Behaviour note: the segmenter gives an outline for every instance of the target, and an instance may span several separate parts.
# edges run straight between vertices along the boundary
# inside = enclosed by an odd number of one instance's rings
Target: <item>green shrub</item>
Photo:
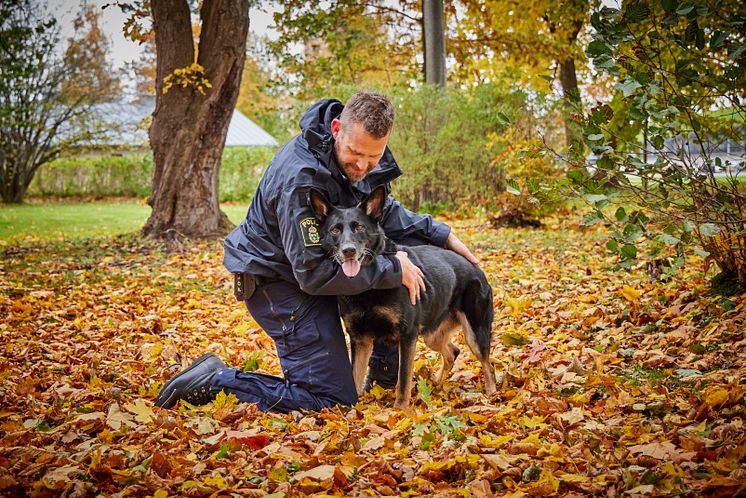
[[[261,176],[277,151],[275,147],[259,147],[245,148],[231,147],[224,149],[222,159],[219,184],[220,188],[220,198],[221,202],[234,201],[245,201],[251,199],[258,185]]]
[[[145,197],[149,194],[152,169],[152,154],[130,154],[130,155],[90,157],[66,157],[55,160],[41,167],[38,171],[29,189],[29,194],[33,196],[58,196],[62,197],[79,196],[110,196]]]
[[[505,192],[493,198],[488,206],[493,213],[490,217],[496,226],[540,226],[542,218],[557,211],[564,203],[566,199],[559,195],[556,188],[552,188],[562,172],[548,155],[540,152],[542,145],[541,139],[530,134],[531,124],[526,122],[533,118],[524,116],[516,120],[509,129],[499,135],[495,135],[489,145],[494,157],[493,164],[505,171],[507,187]]]
[[[123,155],[104,155],[96,157],[63,157],[43,166],[37,173],[29,189],[29,195],[40,197],[77,197],[81,196],[104,197],[118,196],[144,198],[150,194],[152,173],[152,154],[148,152]],[[262,173],[271,160],[277,149],[268,147],[246,148],[230,147],[223,150],[220,177],[220,201],[246,201],[252,197]]]
[[[509,125],[508,116],[515,114],[525,104],[523,94],[501,92],[496,86],[484,85],[470,90],[447,89],[431,86],[423,86],[415,90],[407,89],[389,92],[396,107],[396,121],[390,142],[390,146],[405,175],[392,184],[396,197],[413,210],[430,209],[452,209],[467,201],[484,205],[505,189],[505,170],[493,161],[494,154],[488,146],[492,136],[505,132]]]
[[[743,142],[743,125],[746,109],[744,98],[746,85],[746,44],[743,34],[746,12],[742,1],[728,0],[700,5],[671,0],[659,2],[624,2],[621,9],[605,7],[592,14],[593,38],[586,51],[596,67],[615,79],[615,98],[610,105],[600,103],[586,114],[583,121],[585,139],[596,157],[593,176],[589,174],[584,157],[574,157],[576,168],[568,172],[569,178],[595,209],[583,220],[588,226],[601,221],[613,226],[607,248],[620,256],[620,267],[633,267],[642,256],[659,259],[661,255],[675,257],[673,267],[683,265],[688,247],[715,261],[723,273],[746,291],[746,197],[741,180],[739,151],[730,150],[724,155],[725,138],[736,144]],[[619,136],[619,122],[635,123],[640,135],[629,145],[629,137]],[[633,206],[625,206],[632,198]]]

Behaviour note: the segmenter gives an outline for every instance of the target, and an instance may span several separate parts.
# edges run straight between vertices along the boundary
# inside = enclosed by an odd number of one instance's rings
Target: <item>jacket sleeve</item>
[[[408,238],[414,237],[435,246],[444,247],[451,230],[449,226],[432,218],[432,215],[423,215],[414,213],[403,207],[400,203],[389,196],[384,207],[384,215],[382,221],[382,226],[387,236],[397,242],[401,242]]]
[[[373,289],[382,289],[395,288],[402,285],[402,272],[397,258],[390,255],[378,255],[372,264],[361,267],[360,272],[354,277],[347,277],[338,263],[334,261],[322,250],[318,236],[313,236],[318,227],[316,220],[309,204],[309,189],[290,187],[280,194],[276,204],[277,216],[281,240],[295,277],[301,289],[308,294],[317,295],[353,295]]]

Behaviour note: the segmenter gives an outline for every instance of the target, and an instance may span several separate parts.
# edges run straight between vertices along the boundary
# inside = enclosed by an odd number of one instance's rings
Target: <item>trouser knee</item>
[[[323,408],[331,408],[337,405],[348,406],[348,407],[353,406],[358,402],[358,396],[356,390],[352,390],[351,392],[346,392],[337,394],[333,396],[320,396],[319,399],[321,404]]]

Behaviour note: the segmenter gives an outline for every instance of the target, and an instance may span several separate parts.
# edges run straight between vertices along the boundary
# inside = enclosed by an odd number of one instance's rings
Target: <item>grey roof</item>
[[[148,135],[149,117],[155,108],[154,99],[147,98],[138,103],[106,103],[95,105],[94,114],[96,119],[100,121],[100,133],[94,141],[97,145],[130,146],[137,147],[148,145]],[[239,111],[234,109],[226,139],[225,146],[278,146],[277,140]]]
[[[274,146],[278,145],[277,140],[246,116],[239,111],[234,109],[232,118],[229,126],[225,146]]]

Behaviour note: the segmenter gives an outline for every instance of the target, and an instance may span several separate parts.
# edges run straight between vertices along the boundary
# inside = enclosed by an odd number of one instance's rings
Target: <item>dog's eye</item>
[[[355,226],[355,232],[365,232],[366,229],[364,225],[359,224]]]
[[[328,231],[333,235],[337,235],[341,233],[341,230],[337,227],[333,227]]]

